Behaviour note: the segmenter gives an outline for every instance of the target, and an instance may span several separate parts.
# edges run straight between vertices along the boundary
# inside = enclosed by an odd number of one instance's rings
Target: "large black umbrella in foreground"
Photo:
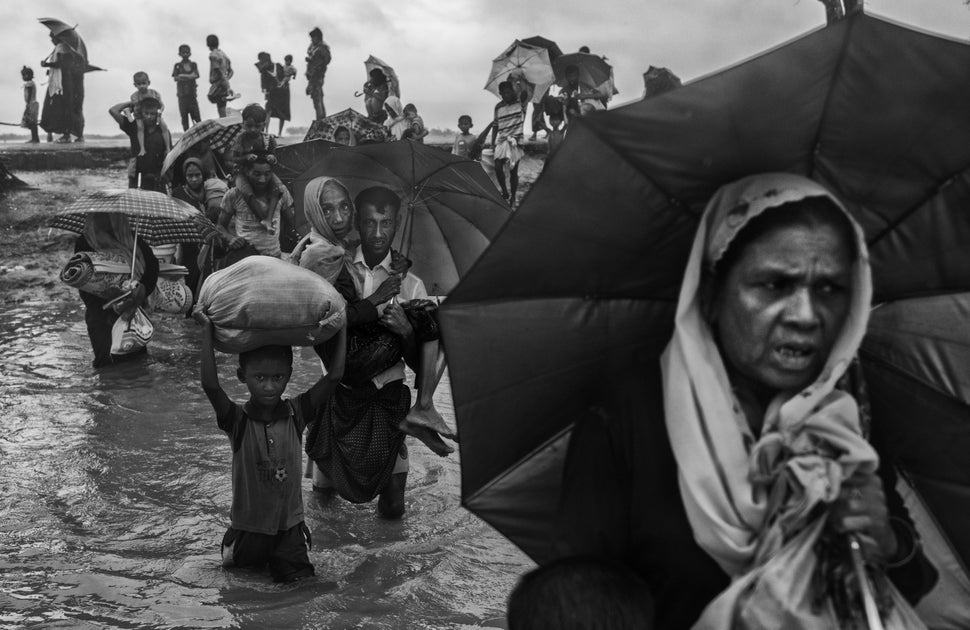
[[[574,121],[567,139],[513,217],[441,308],[441,317],[461,442],[463,504],[493,525],[539,562],[555,557],[551,533],[569,525],[557,521],[563,462],[571,426],[597,402],[603,389],[638,361],[655,361],[669,339],[678,290],[698,220],[710,196],[720,185],[759,171],[787,171],[811,176],[839,195],[864,228],[870,249],[878,303],[970,290],[970,45],[918,32],[860,13],[730,68],[659,96]],[[970,416],[966,402],[939,388],[940,405],[916,419],[878,401],[894,385],[873,379],[874,421],[894,443],[920,442],[920,457],[904,458],[931,509],[949,517],[939,520],[961,559],[970,561],[970,459],[949,458],[945,470],[928,465],[935,444],[970,453]],[[953,324],[956,343],[970,344],[970,326]],[[928,360],[943,373],[969,368]]]

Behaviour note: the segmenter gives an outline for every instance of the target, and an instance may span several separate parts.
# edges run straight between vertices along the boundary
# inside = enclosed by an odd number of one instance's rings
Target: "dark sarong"
[[[353,503],[364,503],[373,500],[388,482],[401,446],[406,436],[397,427],[407,414],[411,401],[410,389],[401,381],[392,381],[379,390],[371,383],[352,389],[340,385],[324,407],[318,421],[310,424],[306,438],[305,451],[331,480],[340,496]]]

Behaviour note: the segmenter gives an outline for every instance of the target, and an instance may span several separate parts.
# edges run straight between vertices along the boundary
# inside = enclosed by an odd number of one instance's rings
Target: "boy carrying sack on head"
[[[222,540],[223,567],[267,568],[276,582],[291,582],[315,574],[307,553],[311,546],[310,532],[305,524],[301,482],[303,446],[302,439],[307,423],[315,421],[323,405],[332,395],[343,375],[346,349],[346,327],[328,341],[314,346],[327,371],[307,392],[291,399],[281,398],[292,373],[292,348],[288,346],[263,346],[240,354],[237,377],[249,390],[250,400],[242,406],[232,401],[220,386],[214,352],[214,326],[206,314],[197,312],[195,316],[203,327],[201,358],[201,384],[216,413],[218,426],[229,435],[233,450],[231,523]]]

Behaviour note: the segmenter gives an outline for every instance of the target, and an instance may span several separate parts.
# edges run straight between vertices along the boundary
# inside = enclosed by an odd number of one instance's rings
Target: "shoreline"
[[[129,154],[129,141],[125,138],[91,138],[82,143],[48,143],[44,140],[36,144],[17,141],[0,142],[0,160],[14,175],[19,171],[50,171],[57,170],[125,167]],[[527,155],[545,156],[547,152],[547,143],[543,140],[534,141],[526,140],[522,145]],[[426,144],[450,152],[452,142],[435,141]],[[302,139],[291,142],[280,142],[279,146],[300,143]]]

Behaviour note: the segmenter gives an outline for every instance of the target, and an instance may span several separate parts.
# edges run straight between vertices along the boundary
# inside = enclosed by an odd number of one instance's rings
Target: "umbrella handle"
[[[882,621],[865,565],[861,542],[857,535],[849,535],[848,540],[850,553],[852,560],[854,572],[857,579],[860,592],[863,602],[864,611],[866,619],[866,627],[870,630],[885,630]]]
[[[137,254],[137,239],[138,237],[137,222],[134,227],[133,251],[132,252],[132,262],[130,276],[130,281],[134,281],[134,275],[135,265]]]

